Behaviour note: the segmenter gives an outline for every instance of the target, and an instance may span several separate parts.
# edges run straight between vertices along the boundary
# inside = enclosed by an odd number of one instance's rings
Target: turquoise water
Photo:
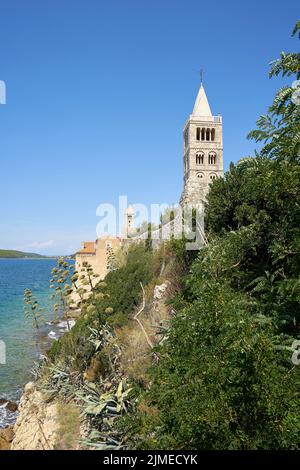
[[[23,293],[26,288],[31,289],[33,293],[38,299],[41,305],[46,308],[46,316],[51,319],[51,305],[49,283],[52,268],[56,265],[56,259],[0,259],[0,340],[4,341],[6,346],[6,364],[0,364],[0,397],[7,397],[14,398],[27,380],[30,378],[30,369],[33,363],[38,357],[40,352],[39,349],[36,332],[30,322],[24,319],[23,306]]]

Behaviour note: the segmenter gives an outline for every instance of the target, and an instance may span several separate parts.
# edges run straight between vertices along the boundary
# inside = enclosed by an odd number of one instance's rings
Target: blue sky
[[[228,0],[211,2],[188,0],[120,0],[116,1],[76,0],[27,1],[3,0],[0,6],[1,25],[0,32],[1,57],[0,62],[0,79],[5,81],[7,89],[7,104],[0,106],[0,248],[20,249],[48,254],[64,254],[74,252],[82,240],[95,239],[97,222],[96,209],[101,202],[117,203],[118,195],[126,195],[131,203],[170,203],[178,201],[182,187],[182,127],[193,106],[199,84],[199,68],[205,68],[204,84],[213,113],[223,115],[224,129],[224,164],[226,170],[230,162],[253,153],[255,145],[246,139],[247,132],[252,129],[258,116],[266,111],[276,90],[288,81],[268,79],[268,63],[277,57],[281,50],[298,50],[298,41],[290,35],[297,18],[298,1],[286,0],[283,8],[276,2],[267,0],[246,2]]]

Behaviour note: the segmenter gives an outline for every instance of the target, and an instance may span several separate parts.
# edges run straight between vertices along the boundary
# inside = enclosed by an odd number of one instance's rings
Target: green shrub
[[[85,370],[94,353],[94,346],[88,339],[91,333],[90,328],[91,327],[100,329],[105,322],[115,327],[124,325],[128,319],[134,308],[141,300],[141,282],[145,285],[150,281],[153,275],[153,256],[152,252],[147,251],[143,245],[131,246],[128,252],[126,264],[118,270],[112,271],[106,276],[105,281],[100,281],[91,295],[82,308],[82,314],[72,329],[52,345],[48,355],[53,360],[59,357],[64,358],[70,356],[73,360],[76,367],[81,370]]]

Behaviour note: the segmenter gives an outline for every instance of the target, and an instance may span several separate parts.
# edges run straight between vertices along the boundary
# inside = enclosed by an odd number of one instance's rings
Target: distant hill
[[[48,257],[39,254],[33,253],[29,253],[13,250],[1,250],[0,248],[0,258],[46,258]]]

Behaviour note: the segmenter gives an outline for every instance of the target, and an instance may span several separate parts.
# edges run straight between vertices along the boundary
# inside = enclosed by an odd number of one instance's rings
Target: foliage
[[[43,322],[44,322],[44,316],[43,318],[44,310],[39,304],[36,298],[33,294],[31,290],[27,288],[26,290],[25,288],[23,299],[24,297],[24,312],[25,318],[31,320],[34,327],[38,330]]]
[[[300,154],[300,109],[299,100],[296,102],[292,99],[296,89],[292,86],[286,86],[278,91],[273,102],[266,115],[261,115],[257,122],[258,128],[250,133],[248,137],[254,139],[258,142],[263,142],[266,144],[261,153],[262,156],[272,158],[282,158],[285,160],[299,158]],[[295,80],[300,78],[300,53],[287,53],[282,52],[280,58],[273,62],[269,75],[272,77],[280,75],[288,77],[294,76]],[[293,31],[294,36],[299,30],[299,20]]]
[[[258,129],[249,136],[265,144],[260,154],[231,165],[225,177],[212,182],[206,206],[206,231],[209,242],[199,253],[185,251],[185,240],[173,240],[156,252],[151,250],[151,244],[130,247],[122,263],[95,286],[91,286],[90,298],[81,302],[82,315],[72,330],[54,345],[48,356],[57,362],[48,368],[47,391],[59,394],[68,400],[73,396],[81,403],[92,430],[84,444],[99,449],[121,449],[124,445],[136,449],[300,449],[299,388],[299,367],[292,362],[292,345],[300,336],[300,215],[299,108],[292,99],[294,87],[279,90],[267,114],[258,120]],[[122,350],[116,343],[115,329],[127,323],[141,299],[140,282],[149,290],[162,275],[170,278],[177,294],[172,301],[174,316],[165,328],[162,324],[159,333],[164,336],[151,357],[156,359],[149,371],[144,370],[145,380],[137,380],[127,388],[118,366]],[[299,54],[283,54],[272,66],[270,75],[299,76]],[[300,30],[298,21],[293,34]]]
[[[260,298],[263,313],[277,317],[281,329],[290,332],[299,332],[300,310],[299,298],[300,290],[299,278],[300,260],[300,166],[297,161],[272,160],[259,157],[233,165],[223,180],[217,181],[212,187],[208,197],[207,224],[211,238],[224,235],[223,244],[227,239],[233,243],[232,247],[228,246],[228,252],[239,249],[241,251],[232,264],[238,263],[237,269],[232,274],[232,285],[252,293],[256,298]],[[242,237],[240,244],[237,239]]]
[[[99,450],[106,450],[111,449],[118,450],[122,447],[120,440],[117,440],[116,432],[113,431],[113,423],[116,418],[127,412],[130,405],[129,401],[129,397],[132,391],[122,379],[117,386],[116,390],[103,393],[99,395],[95,387],[92,388],[92,392],[89,396],[85,397],[86,406],[84,410],[86,415],[94,417],[94,427],[97,420],[97,428],[103,430],[100,433],[95,427],[91,430],[87,439],[82,442],[89,446],[91,446]]]
[[[125,323],[135,306],[139,303],[141,296],[140,282],[147,284],[153,276],[153,256],[151,252],[146,251],[143,244],[131,247],[128,251],[126,264],[117,270],[112,271],[108,273],[104,281],[98,282],[92,291],[90,296],[82,303],[82,314],[70,332],[53,345],[48,355],[53,359],[59,355],[68,356],[72,356],[78,366],[82,371],[86,368],[94,352],[92,345],[87,339],[90,337],[90,327],[100,330],[106,322],[110,325],[119,326]]]
[[[246,297],[235,293],[226,285],[214,284],[214,294],[204,285],[200,292],[197,279],[197,299],[176,318],[169,333],[169,337],[162,348],[158,350],[160,362],[152,371],[153,386],[144,395],[150,409],[159,410],[159,414],[154,413],[152,421],[146,416],[141,414],[138,408],[133,420],[129,418],[125,430],[131,439],[134,447],[167,449],[226,449],[297,448],[300,429],[299,419],[294,423],[285,419],[291,406],[295,405],[295,394],[297,389],[296,372],[289,364],[285,368],[282,363],[288,363],[287,358],[277,353],[272,342],[271,329],[269,325],[263,326],[258,316],[248,316],[251,308]],[[295,439],[290,439],[292,431]],[[294,421],[297,414],[291,417]]]
[[[37,372],[39,387],[47,400],[57,399],[59,403],[59,417],[60,448],[73,447],[78,443],[79,437],[78,427],[79,423],[78,409],[81,409],[81,420],[85,422],[85,430],[89,422],[89,430],[81,444],[87,447],[92,447],[98,449],[116,449],[121,448],[121,442],[122,438],[117,431],[113,429],[113,421],[127,411],[129,407],[129,397],[131,390],[123,379],[119,379],[115,369],[121,353],[119,348],[114,343],[114,337],[111,330],[107,325],[103,325],[100,331],[95,328],[89,328],[91,334],[87,340],[93,352],[92,363],[99,360],[105,349],[108,360],[108,366],[101,380],[92,379],[87,371],[83,374],[78,370],[72,357],[65,358],[61,353],[54,364],[46,360],[43,365],[43,373]],[[64,412],[66,420],[61,419]],[[71,423],[75,425],[72,433]],[[104,386],[106,391],[102,392]]]
[[[128,438],[128,445],[134,448],[171,449],[298,449],[300,445],[299,393],[299,368],[291,362],[291,346],[295,338],[300,338],[300,285],[299,281],[300,259],[300,221],[299,106],[292,101],[293,88],[279,91],[267,115],[259,119],[257,131],[253,131],[250,136],[265,143],[260,155],[253,158],[244,158],[236,165],[232,164],[224,179],[215,180],[211,186],[206,206],[206,226],[209,242],[192,265],[182,293],[173,300],[178,316],[172,321],[163,345],[155,350],[160,362],[150,370],[151,387],[137,394],[138,403],[133,414],[123,418],[119,425]],[[299,54],[284,54],[272,67],[271,76],[280,74],[299,77]]]
[[[51,273],[52,277],[50,281],[50,288],[54,290],[54,294],[51,295],[52,300],[57,299],[57,303],[54,304],[54,310],[58,316],[60,311],[65,316],[69,330],[70,328],[69,324],[68,305],[68,299],[71,293],[72,293],[72,289],[69,283],[74,268],[74,264],[69,262],[69,260],[63,258],[59,258],[56,267],[53,268]]]
[[[275,318],[280,331],[292,334],[299,334],[300,310],[300,287],[299,280],[300,258],[300,169],[299,161],[300,106],[293,102],[292,95],[295,89],[291,88],[277,93],[267,115],[258,119],[258,130],[251,132],[250,137],[267,143],[256,158],[244,158],[236,165],[231,164],[230,169],[222,180],[214,181],[209,194],[206,215],[206,226],[211,237],[222,235],[228,231],[247,232],[251,236],[248,247],[238,258],[238,272],[232,278],[232,283],[259,299],[262,313]],[[283,54],[272,66],[270,76],[279,75],[300,77],[300,54]],[[297,22],[294,33],[299,30]]]

